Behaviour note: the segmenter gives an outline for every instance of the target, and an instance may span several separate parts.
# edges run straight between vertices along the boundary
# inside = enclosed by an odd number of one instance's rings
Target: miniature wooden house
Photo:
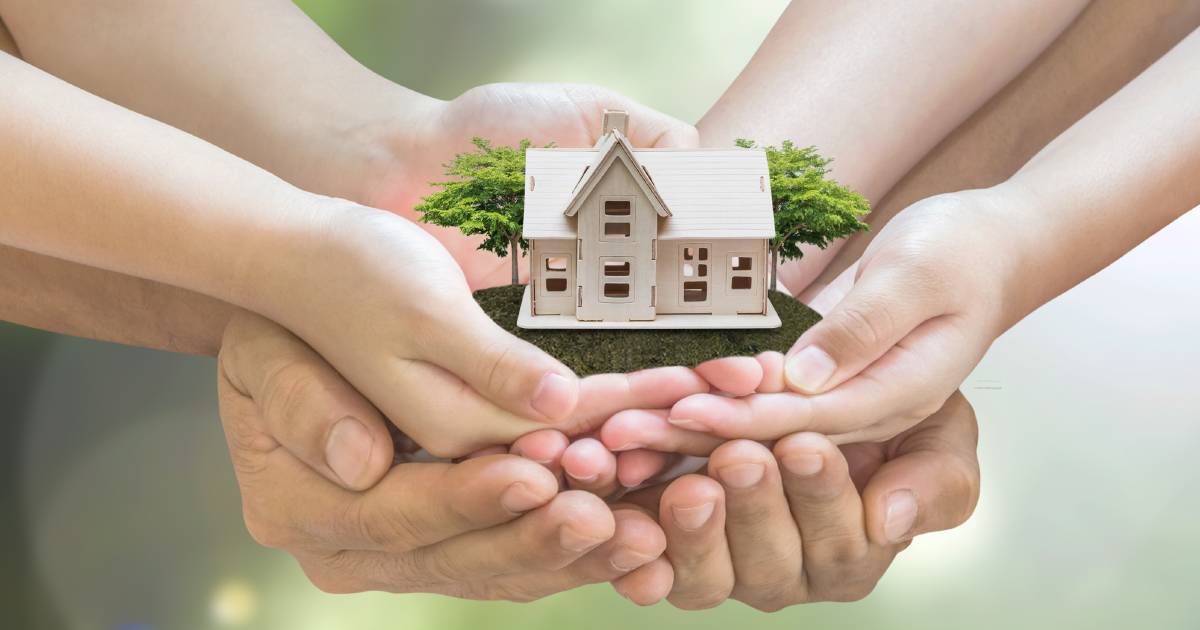
[[[636,149],[625,136],[626,112],[605,111],[602,136],[593,148],[528,148],[526,155],[526,181],[523,236],[530,244],[530,277],[518,325],[524,328],[770,328],[779,326],[779,319],[767,297],[768,243],[775,233],[765,152],[760,149]]]

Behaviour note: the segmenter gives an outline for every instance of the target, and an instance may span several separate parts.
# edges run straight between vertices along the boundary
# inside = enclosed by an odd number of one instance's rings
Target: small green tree
[[[870,228],[861,218],[870,212],[870,205],[863,196],[827,177],[831,159],[822,157],[813,146],[800,148],[790,141],[784,141],[779,148],[771,146],[765,147],[770,180],[776,237],[770,241],[771,263],[770,289],[777,289],[777,269],[781,261],[802,258],[800,245],[806,243],[825,249],[831,241]],[[754,148],[757,144],[753,140],[737,139],[736,145],[743,148]]]
[[[477,150],[456,155],[445,167],[445,175],[456,179],[432,184],[443,189],[424,198],[415,208],[421,215],[421,222],[447,227],[456,227],[466,235],[484,235],[485,239],[478,249],[493,252],[499,257],[510,256],[512,265],[511,284],[518,284],[518,259],[520,254],[528,249],[528,243],[520,237],[523,223],[525,177],[525,153],[532,143],[523,139],[517,147],[494,147],[484,138],[476,137],[471,140]]]

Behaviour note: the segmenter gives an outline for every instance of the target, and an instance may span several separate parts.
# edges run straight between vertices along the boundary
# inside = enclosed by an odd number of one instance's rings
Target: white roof
[[[652,188],[657,191],[672,216],[662,219],[661,239],[700,238],[711,239],[744,238],[773,238],[774,229],[767,164],[764,150],[758,149],[633,149],[634,158],[649,174]],[[526,184],[523,238],[577,238],[570,220],[564,213],[582,187],[585,167],[594,167],[615,144],[602,142],[594,149],[528,149],[526,155]]]

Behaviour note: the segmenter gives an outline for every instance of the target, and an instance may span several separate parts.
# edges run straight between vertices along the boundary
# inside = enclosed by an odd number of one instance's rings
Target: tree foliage
[[[476,137],[471,140],[476,150],[456,155],[445,167],[446,176],[454,179],[432,184],[442,189],[424,198],[415,208],[421,215],[421,221],[435,225],[458,228],[465,236],[483,235],[484,239],[478,249],[489,251],[501,257],[512,256],[513,284],[516,284],[517,256],[528,248],[528,243],[520,238],[523,221],[525,178],[525,153],[532,143],[523,139],[517,147],[502,146],[494,147],[484,138]]]
[[[870,212],[870,205],[862,195],[828,178],[830,159],[820,155],[814,146],[798,147],[791,141],[784,141],[779,147],[769,146],[765,148],[770,179],[776,236],[771,242],[771,250],[776,262],[802,257],[801,244],[811,244],[823,249],[835,240],[869,228],[861,218]],[[756,148],[756,143],[750,140],[738,139],[737,146],[744,148]]]

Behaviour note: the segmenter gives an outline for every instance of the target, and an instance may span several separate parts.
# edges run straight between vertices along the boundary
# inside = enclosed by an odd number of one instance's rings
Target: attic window
[[[629,261],[605,261],[603,272],[605,276],[629,276],[631,265]]]
[[[630,224],[627,222],[607,222],[605,225],[605,229],[604,233],[606,237],[624,237],[626,238],[630,236]]]
[[[630,238],[633,218],[632,207],[632,200],[628,198],[621,199],[602,199],[602,212],[601,216],[603,240],[620,240]]]
[[[631,214],[631,203],[627,200],[607,200],[604,204],[604,214],[610,216],[627,216]]]

